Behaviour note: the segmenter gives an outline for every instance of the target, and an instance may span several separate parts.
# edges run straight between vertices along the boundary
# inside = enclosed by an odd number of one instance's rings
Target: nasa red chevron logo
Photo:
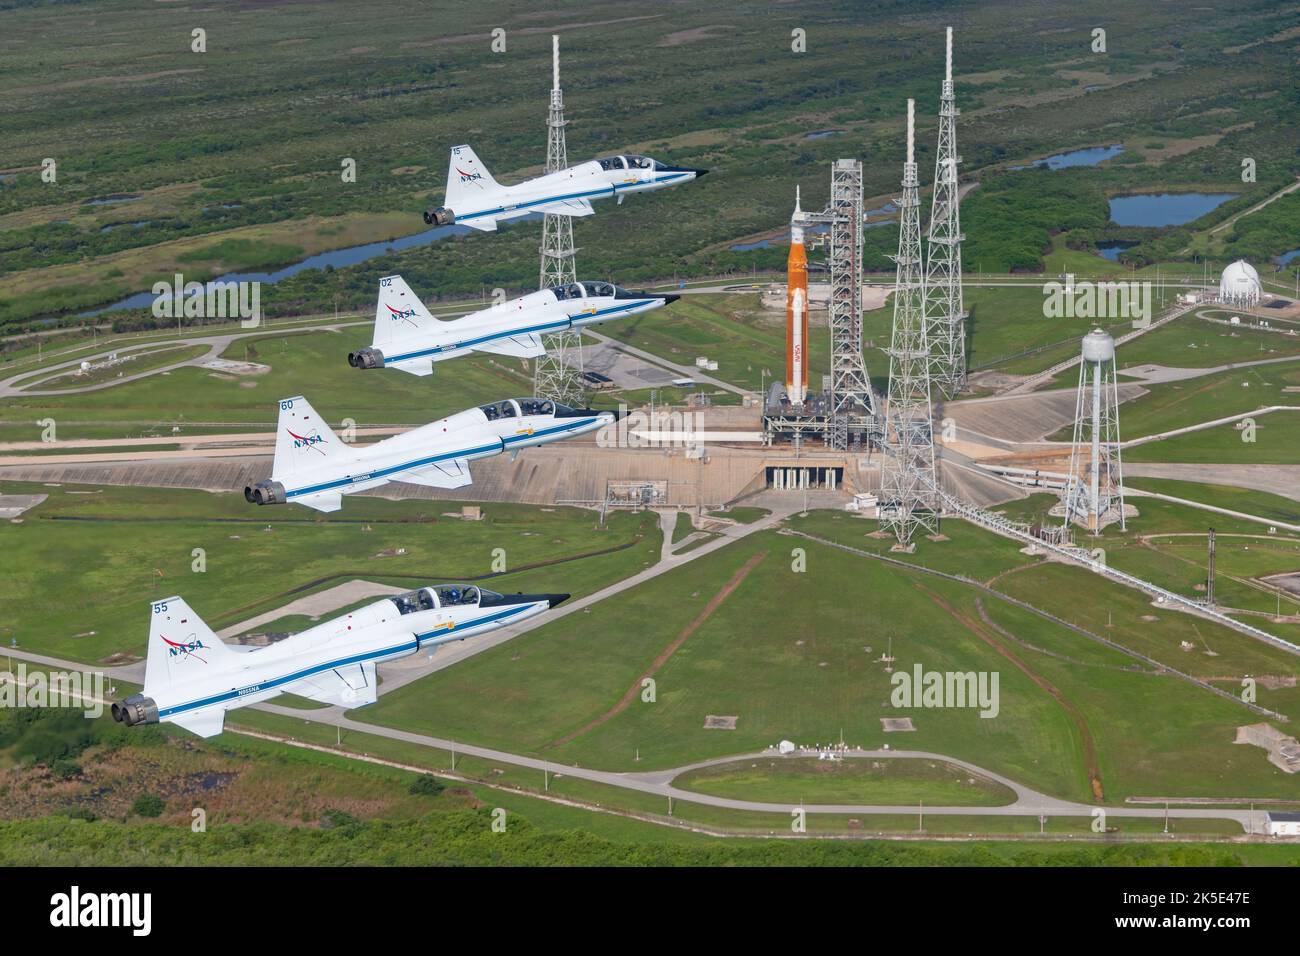
[[[406,321],[410,324],[414,325],[415,323],[410,321],[416,314],[415,308],[403,309],[397,309],[390,305],[385,303],[386,308],[390,311],[392,320],[397,321],[402,320]]]
[[[323,444],[326,440],[318,433],[314,433],[307,435],[301,435],[294,432],[290,429],[286,428],[287,433],[292,437],[294,448],[306,448],[313,447],[319,444]],[[316,450],[323,454],[323,450],[317,448]]]
[[[192,658],[206,664],[206,660],[198,656],[197,651],[207,650],[207,646],[199,639],[193,635],[188,639],[182,642],[174,642],[160,634],[160,638],[168,647],[168,657],[181,657]]]

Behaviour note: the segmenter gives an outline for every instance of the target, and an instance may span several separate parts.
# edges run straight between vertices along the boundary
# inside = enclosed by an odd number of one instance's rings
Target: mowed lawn
[[[1089,800],[1088,765],[1097,767],[1108,804],[1129,794],[1286,795],[1289,783],[1262,756],[1232,744],[1236,726],[1262,719],[1247,709],[1034,614],[965,586],[765,531],[629,591],[617,602],[597,605],[383,697],[376,706],[356,713],[362,719],[578,764],[620,770],[655,769],[762,749],[784,738],[807,744],[844,740],[851,746],[917,749],[962,758],[1055,795]],[[1192,670],[1199,658],[1179,651],[1179,640],[1204,634],[1220,656],[1200,656],[1195,673],[1279,672],[1287,659],[1245,637],[1166,610],[1151,615],[1143,597],[1080,569],[1051,564],[1015,571],[996,585],[1101,635]],[[973,709],[895,709],[890,702],[892,684],[879,659],[888,646],[899,670],[999,672],[999,715],[982,719]],[[743,566],[760,553],[764,558],[654,673],[654,702],[644,701],[641,677]],[[914,718],[914,733],[885,734],[879,718],[904,715]],[[808,572],[790,570],[792,546],[807,548]],[[736,730],[705,729],[710,716],[736,717]],[[1259,691],[1264,706],[1283,706],[1282,692]],[[986,614],[996,628],[981,623],[982,637],[966,625]]]
[[[481,583],[495,590],[588,593],[638,571],[658,557],[661,539],[655,515],[612,514],[602,527],[593,511],[490,503],[484,505],[485,521],[465,521],[441,516],[459,510],[459,503],[385,500],[353,496],[343,511],[325,520],[294,508],[252,509],[239,494],[85,486],[58,487],[3,482],[0,494],[49,493],[50,499],[25,514],[21,523],[5,525],[0,572],[9,599],[0,637],[6,645],[15,636],[20,648],[93,663],[113,654],[142,655],[145,645],[149,601],[179,593],[216,630],[273,609],[307,593],[358,577],[408,587],[444,580],[486,577]],[[504,548],[507,574],[492,576],[495,548]],[[195,548],[203,549],[204,571],[194,571]],[[510,572],[539,562],[555,562],[553,566]]]
[[[1015,795],[1009,788],[947,763],[917,759],[888,758],[825,760],[814,758],[773,758],[769,757],[703,768],[685,773],[672,781],[677,787],[720,796],[755,801],[824,804],[870,804],[904,806],[923,801],[926,806],[1005,805],[1014,802]]]
[[[1284,389],[1300,387],[1300,360],[1267,365],[1241,368],[1190,379],[1147,386],[1148,393],[1122,404],[1120,414],[1121,436],[1128,440],[1255,410],[1268,405],[1300,405],[1300,395]],[[1069,441],[1072,435],[1069,426],[1049,437],[1053,440]],[[1250,450],[1244,449],[1238,458],[1229,458],[1228,462],[1247,461]]]
[[[1249,421],[1226,423],[1126,449],[1123,453],[1125,460],[1135,462],[1247,465],[1254,464],[1300,464],[1300,395],[1282,396],[1282,403],[1295,404],[1296,410],[1281,409],[1251,417]]]
[[[1258,714],[1048,619],[953,581],[925,576],[805,540],[764,532],[627,593],[395,692],[359,715],[371,721],[612,770],[654,769],[761,749],[780,740],[858,745],[926,750],[968,760],[1056,795],[1088,800],[1087,763],[1096,766],[1108,804],[1130,795],[1285,796],[1289,783],[1260,753],[1232,745],[1238,725],[1262,720]],[[1141,654],[1234,691],[1239,674],[1295,675],[1296,658],[1224,627],[1152,605],[1144,596],[1082,569],[991,550],[984,578],[996,578],[994,587]],[[899,669],[999,671],[1001,704],[997,718],[981,718],[970,710],[913,709],[916,732],[884,735],[879,718],[901,714],[889,702],[892,686],[878,658],[889,647]],[[642,701],[641,677],[747,561],[767,551],[762,560],[654,673],[654,702]],[[924,542],[908,559],[962,563],[962,550],[979,548],[984,532],[949,521],[950,542]],[[820,521],[823,533],[872,551],[881,539],[860,537],[869,524],[816,511],[797,525]],[[1260,687],[1260,704],[1300,718],[1296,692]],[[709,716],[737,718],[735,730],[707,730]],[[806,549],[807,572],[790,571],[793,547]]]
[[[350,417],[361,427],[371,424],[422,424],[463,409],[496,400],[532,394],[531,374],[520,359],[462,358],[438,367],[432,381],[391,370],[359,370],[347,365],[347,352],[371,342],[371,330],[363,325],[332,332],[285,332],[235,340],[222,357],[268,365],[271,371],[255,375],[220,375],[196,366],[154,375],[105,390],[62,396],[24,396],[0,400],[0,440],[35,440],[41,437],[40,419],[54,417],[60,439],[138,437],[142,435],[170,435],[174,424],[184,436],[191,423],[214,423],[237,428],[267,429],[275,426],[279,399],[303,394],[333,426]]]
[[[1198,318],[1196,313],[1190,313],[1120,346],[1116,352],[1120,369],[1152,364],[1181,368],[1207,368],[1227,364],[1280,358],[1300,352],[1300,337],[1272,332],[1223,325]],[[1206,313],[1216,318],[1226,319],[1232,312],[1211,310]]]
[[[1288,523],[1300,524],[1300,502],[1280,495],[1238,487],[1185,481],[1149,478],[1126,478],[1127,486],[1211,505]],[[1209,522],[1212,516],[1216,527],[1220,518],[1207,513],[1193,512],[1191,508],[1183,510],[1202,516],[1201,525]],[[1134,501],[1145,507],[1151,503]]]
[[[676,767],[695,760],[757,750],[786,738],[808,744],[841,739],[870,749],[889,744],[959,756],[1019,778],[1030,777],[1054,792],[1084,796],[1086,785],[1068,718],[1048,696],[945,613],[900,570],[773,532],[761,532],[577,615],[567,617],[389,695],[356,716],[384,725],[408,727],[515,751],[550,755],[557,761],[624,770]],[[900,715],[889,703],[891,680],[879,661],[890,639],[900,668],[919,663],[932,670],[1002,670],[999,717],[983,720],[973,709],[908,711],[917,721],[916,733],[885,735],[879,717]],[[747,562],[759,555],[764,557],[655,673],[654,702],[643,702],[639,678]],[[807,547],[809,573],[792,571],[791,547]],[[704,729],[708,715],[737,717],[735,730]],[[624,709],[615,708],[634,686],[637,691]]]

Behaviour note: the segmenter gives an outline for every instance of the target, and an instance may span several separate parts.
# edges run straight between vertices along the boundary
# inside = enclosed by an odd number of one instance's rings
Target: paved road
[[[1249,215],[1270,204],[1276,200],[1300,188],[1300,177],[1296,182],[1287,186],[1246,210],[1231,217],[1210,230],[1210,234],[1212,235],[1230,227],[1243,217]],[[1191,250],[1189,246],[1179,254],[1185,254]]]
[[[391,739],[568,776],[679,801],[736,810],[790,814],[792,804],[719,797],[680,789],[672,781],[689,770],[778,755],[772,752],[718,758],[681,767],[640,772],[617,772],[585,768],[354,720],[339,706],[307,710],[268,703],[256,706],[268,712]],[[794,502],[751,524],[724,527],[719,538],[683,555],[667,554],[654,566],[520,626],[452,647],[444,646],[431,656],[422,655],[382,667],[385,693],[503,643],[526,632],[607,599],[757,531],[776,525],[800,506]],[[1096,807],[1045,795],[1002,775],[957,758],[923,751],[856,750],[845,752],[846,759],[914,758],[944,761],[1008,787],[1017,799],[1004,806],[926,807],[924,812],[934,815],[990,816],[1001,817],[1036,815],[1090,817]],[[1107,809],[1111,816],[1192,819],[1231,819],[1251,833],[1263,830],[1263,811],[1197,808],[1153,809],[1123,807]],[[803,806],[808,814],[911,815],[919,809],[914,806],[847,804],[812,804]],[[21,650],[12,651],[13,657],[60,669],[79,670],[83,665]],[[106,674],[139,683],[144,664],[104,668]],[[661,527],[667,528],[671,515],[661,512]]]
[[[705,374],[693,365],[689,366],[675,363],[653,353],[634,347],[614,338],[598,333],[589,328],[582,331],[584,335],[610,347],[641,359],[654,365],[672,370],[684,377],[692,378],[696,383],[704,383],[732,393],[741,395],[752,394],[752,390],[747,390]]]
[[[263,325],[253,329],[220,331],[205,334],[201,331],[192,334],[135,343],[121,340],[105,345],[101,351],[80,355],[75,358],[26,370],[0,380],[0,398],[16,396],[54,396],[96,391],[187,366],[201,365],[220,357],[232,343],[242,338],[281,334],[327,331],[374,324],[372,319],[346,320],[330,319],[313,324]],[[75,369],[84,361],[105,360],[111,353],[122,354],[143,349],[155,348],[161,345],[176,346],[209,345],[209,350],[200,356],[94,384],[55,390],[25,390],[22,382],[29,379],[44,378],[62,369]],[[457,317],[482,308],[482,303],[454,309],[438,311],[439,318]]]
[[[658,771],[616,772],[581,767],[352,720],[340,708],[306,711],[263,704],[264,709],[289,716],[431,748],[580,779],[678,801],[733,810],[790,814],[797,804],[739,799],[699,793],[675,786],[672,781],[689,770],[779,756],[773,751],[725,757]],[[924,806],[924,813],[931,815],[1010,817],[1046,815],[1052,816],[1091,817],[1097,807],[1048,796],[969,762],[932,752],[887,750],[853,751],[844,754],[849,759],[875,759],[908,758],[944,761],[1008,787],[1016,794],[1015,802],[1002,806]],[[1232,819],[1247,832],[1262,832],[1264,825],[1264,811],[1196,808],[1148,808],[1106,807],[1109,816],[1184,819]],[[802,808],[809,814],[868,815],[915,815],[919,810],[917,805],[805,804]]]

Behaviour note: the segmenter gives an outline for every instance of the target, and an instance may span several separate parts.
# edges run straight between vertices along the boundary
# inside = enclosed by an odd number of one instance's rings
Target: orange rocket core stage
[[[786,392],[792,404],[800,405],[804,403],[807,391],[807,350],[809,317],[807,272],[807,260],[803,239],[802,217],[797,198],[794,218],[791,227],[791,239],[787,265]]]

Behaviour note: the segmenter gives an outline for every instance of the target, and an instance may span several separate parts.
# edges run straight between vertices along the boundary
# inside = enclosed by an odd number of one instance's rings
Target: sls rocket
[[[809,319],[807,269],[807,259],[804,244],[804,219],[799,200],[799,190],[797,186],[795,208],[791,223],[791,238],[787,266],[787,314],[786,389],[789,401],[796,405],[803,405],[807,393],[807,351]]]

